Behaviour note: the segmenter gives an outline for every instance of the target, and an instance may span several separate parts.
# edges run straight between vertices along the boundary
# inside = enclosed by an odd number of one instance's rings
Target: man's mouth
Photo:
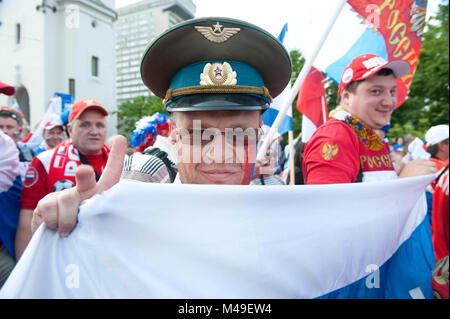
[[[217,182],[224,181],[228,179],[235,174],[236,174],[236,172],[232,170],[217,169],[213,169],[211,170],[200,170],[201,174],[205,176],[209,179]]]
[[[377,110],[377,112],[385,116],[390,115],[392,112],[392,110],[388,109],[386,110]]]

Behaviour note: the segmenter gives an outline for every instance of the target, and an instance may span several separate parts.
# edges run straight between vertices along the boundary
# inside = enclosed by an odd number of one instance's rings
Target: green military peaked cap
[[[157,96],[164,99],[164,103],[168,111],[259,110],[265,110],[273,99],[281,93],[290,81],[292,67],[288,52],[276,38],[259,27],[243,21],[227,18],[211,17],[184,21],[168,30],[154,40],[145,51],[141,64],[141,74],[144,84]]]

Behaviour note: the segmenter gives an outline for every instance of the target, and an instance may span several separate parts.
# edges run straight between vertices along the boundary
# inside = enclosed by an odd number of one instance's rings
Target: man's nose
[[[214,139],[202,148],[202,154],[203,162],[208,164],[215,163],[233,163],[234,155],[235,154],[233,145],[226,142],[223,134],[219,134],[214,137]]]
[[[382,95],[382,100],[381,102],[383,106],[391,107],[395,107],[395,106],[397,103],[397,99],[396,95],[392,96],[390,92],[387,92]]]
[[[100,134],[99,133],[99,128],[95,127],[97,126],[92,126],[90,130],[89,129],[89,134],[94,135]]]

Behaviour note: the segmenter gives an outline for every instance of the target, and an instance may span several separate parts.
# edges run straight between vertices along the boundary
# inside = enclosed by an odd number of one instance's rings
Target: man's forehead
[[[83,111],[78,118],[80,121],[84,121],[101,120],[106,119],[106,117],[101,111],[94,109],[90,109]]]
[[[56,126],[49,130],[43,130],[46,132],[62,132],[63,130],[61,126]]]
[[[14,124],[18,126],[19,125],[15,119],[11,117],[5,116],[0,116],[0,122],[2,122],[4,124]]]
[[[366,83],[366,85],[376,86],[389,87],[397,87],[397,81],[393,74],[389,74],[391,75],[374,75],[368,78],[361,83]]]

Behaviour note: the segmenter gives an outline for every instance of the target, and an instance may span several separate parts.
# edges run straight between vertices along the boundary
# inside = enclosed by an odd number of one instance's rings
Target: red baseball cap
[[[12,86],[2,82],[0,82],[0,93],[2,93],[6,95],[11,96],[15,94],[15,87]]]
[[[384,68],[391,69],[393,72],[395,77],[398,78],[402,77],[407,74],[408,74],[411,68],[409,63],[403,60],[397,60],[388,62],[381,57],[377,55],[373,54],[364,54],[353,59],[351,63],[345,68],[341,77],[338,89],[338,95],[342,92],[343,88],[352,82],[365,79],[373,75],[380,70]]]
[[[58,126],[63,127],[63,124],[61,122],[53,121],[48,121],[44,126],[44,130],[49,130],[53,129],[53,128]]]
[[[99,111],[105,116],[109,115],[108,114],[107,110],[98,102],[92,99],[83,99],[81,100],[76,102],[72,107],[70,112],[68,121],[69,123],[74,119],[78,118],[82,113],[83,112],[88,109],[94,109]]]

